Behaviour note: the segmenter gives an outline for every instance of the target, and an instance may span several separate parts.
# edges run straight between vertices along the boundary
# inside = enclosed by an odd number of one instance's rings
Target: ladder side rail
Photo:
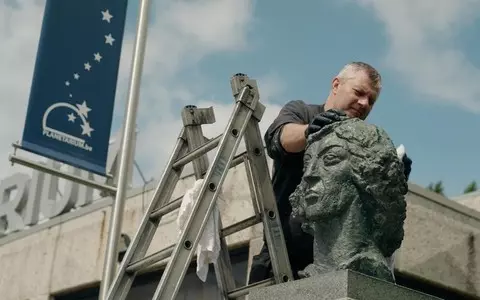
[[[279,283],[293,280],[292,272],[282,228],[267,162],[262,137],[259,126],[259,122],[263,116],[265,107],[262,103],[258,103],[255,108],[255,113],[253,118],[248,122],[244,137],[246,145],[248,158],[251,163],[253,180],[256,185],[255,190],[257,194],[259,206],[263,209],[262,216],[266,240],[271,259],[275,282]],[[236,95],[242,87],[247,86],[251,87],[254,91],[254,97],[259,101],[260,96],[258,90],[258,86],[256,81],[250,79],[246,74],[238,74],[231,79],[231,86],[233,94]]]
[[[258,189],[254,181],[252,163],[247,154],[245,154],[244,160],[244,164],[246,175],[247,180],[248,182],[254,213],[257,218],[261,218],[261,215],[263,211],[263,206],[261,202],[259,200]]]
[[[252,118],[247,126],[245,134],[245,139],[248,156],[251,163],[252,170],[251,174],[254,178],[255,188],[260,205],[259,209],[263,209],[262,215],[266,240],[270,254],[272,265],[272,269],[276,283],[280,283],[293,280],[293,277],[279,214],[272,185],[271,178],[261,137],[260,127],[259,129],[258,121]]]
[[[230,254],[226,240],[225,236],[222,233],[221,228],[223,228],[221,220],[219,222],[219,233],[218,231],[220,242],[220,252],[217,261],[214,265],[217,283],[222,294],[223,299],[228,299],[228,292],[236,288],[236,285],[230,258]]]
[[[221,219],[214,221],[218,221],[220,246],[220,252],[218,256],[217,261],[214,265],[215,273],[219,290],[223,299],[228,300],[228,291],[235,289],[235,283],[228,250],[225,238],[221,234],[222,224]],[[189,151],[193,152],[197,149],[201,149],[204,144],[204,137],[202,128],[202,124],[194,121],[196,114],[201,115],[202,111],[192,106],[188,106],[182,112],[182,117],[186,131],[187,141],[189,147]],[[197,180],[203,178],[208,170],[209,165],[209,161],[206,153],[205,153],[193,161],[194,173]],[[213,143],[208,141],[205,145],[214,144],[216,140],[217,145],[221,137],[213,138]],[[214,115],[212,111],[211,116],[214,119]],[[199,115],[200,120],[205,119],[200,116]],[[213,122],[215,120],[209,120]],[[206,148],[209,149],[208,145]]]
[[[137,273],[131,274],[126,273],[128,266],[144,256],[148,249],[151,241],[155,235],[156,229],[161,218],[157,218],[152,221],[150,216],[153,211],[165,205],[170,199],[183,170],[183,166],[177,169],[172,169],[173,163],[187,152],[187,148],[184,137],[185,133],[183,128],[182,128],[170,157],[166,165],[160,181],[157,186],[151,201],[131,242],[108,292],[107,300],[125,300]]]
[[[193,152],[196,149],[203,145],[204,136],[200,125],[194,125],[184,124],[186,132],[187,143],[189,148],[189,152]],[[206,153],[204,153],[192,161],[194,172],[196,180],[201,179],[208,169],[208,159]]]
[[[206,222],[213,208],[214,204],[227,173],[232,160],[240,142],[249,120],[252,115],[252,110],[247,104],[250,99],[250,91],[248,87],[244,87],[237,98],[234,110],[226,127],[213,162],[206,175],[200,191],[198,200],[195,203],[191,215],[187,220],[186,225],[176,246],[170,261],[167,265],[163,275],[154,295],[153,299],[158,300],[175,299],[193,255],[192,249],[196,249],[200,237],[203,232]]]

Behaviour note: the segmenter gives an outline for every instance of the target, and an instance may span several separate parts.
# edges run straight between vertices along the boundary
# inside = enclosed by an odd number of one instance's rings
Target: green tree
[[[470,193],[476,191],[477,191],[478,187],[477,189],[477,183],[474,181],[473,181],[465,188],[464,193],[465,194]]]
[[[440,194],[440,195],[444,195],[444,188],[443,183],[441,180],[434,183],[430,183],[427,187],[427,189],[433,192]]]

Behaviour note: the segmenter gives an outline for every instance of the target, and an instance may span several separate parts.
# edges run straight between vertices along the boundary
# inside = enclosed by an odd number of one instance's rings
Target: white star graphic
[[[101,57],[100,52],[99,54],[98,52],[94,54],[94,60],[100,62],[102,58],[102,55]]]
[[[68,82],[67,80],[65,83],[66,86],[69,86],[70,84],[69,80]]]
[[[79,110],[80,114],[81,114],[86,117],[88,118],[88,112],[92,110],[87,106],[86,101],[82,101],[84,102],[80,105],[81,104],[76,104],[76,105]]]
[[[108,21],[106,22],[110,23],[110,19],[113,17],[110,13],[108,9],[105,11],[103,11],[101,12],[103,16],[102,19],[103,20]]]
[[[111,36],[113,35],[109,34],[105,36],[105,40],[106,38],[105,43],[108,44],[113,45],[113,42],[116,40]]]
[[[74,79],[78,80],[80,77],[78,73],[74,73],[73,77],[74,75]]]
[[[72,98],[74,96],[71,94],[69,94],[69,97]]]
[[[88,62],[84,64],[85,70],[90,71],[91,67],[91,66]]]
[[[71,122],[75,122],[76,117],[75,116],[73,113],[69,113],[71,114],[68,114],[68,121]]]
[[[81,125],[82,131],[82,135],[86,135],[85,134],[89,136],[90,138],[91,136],[91,132],[95,130],[94,129],[90,127],[89,123],[87,121],[86,123]]]

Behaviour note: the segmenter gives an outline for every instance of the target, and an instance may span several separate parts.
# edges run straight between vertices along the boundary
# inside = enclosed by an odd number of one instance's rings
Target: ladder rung
[[[201,146],[188,153],[179,159],[175,162],[174,163],[172,167],[176,169],[185,165],[206,153],[218,146],[219,143],[223,135],[223,134],[220,135],[210,140]]]
[[[151,219],[155,219],[163,216],[175,210],[176,209],[180,208],[182,202],[183,196],[181,196],[172,201],[168,203],[162,207],[152,212],[150,216]]]
[[[239,297],[246,295],[252,290],[257,288],[270,286],[274,284],[275,282],[274,278],[270,278],[265,280],[257,282],[253,284],[244,286],[233,290],[229,292],[228,293],[228,298],[231,299],[236,299]]]
[[[174,244],[157,252],[135,262],[128,266],[126,270],[127,272],[132,273],[137,272],[164,259],[169,257],[172,253],[175,246]],[[252,216],[242,221],[236,223],[225,228],[221,230],[221,236],[225,237],[249,227],[257,224],[261,222],[261,218],[256,216]]]
[[[238,165],[242,163],[244,160],[244,156],[246,155],[246,151],[243,152],[233,157],[229,168],[233,168]]]
[[[163,216],[177,209],[181,206],[181,201],[182,203],[183,196],[181,196],[172,201],[160,208],[151,213],[150,217],[151,219],[155,219]],[[231,166],[229,167],[234,167],[238,165],[243,162],[244,159],[243,155],[247,152],[243,152],[232,159]]]
[[[176,169],[189,163],[195,159],[208,152],[218,146],[219,143],[223,135],[220,135],[215,138],[210,140],[203,145],[188,153],[179,159],[173,164],[172,169]],[[246,150],[233,158],[229,168],[233,168],[243,162],[243,157],[246,153]]]
[[[147,266],[151,265],[171,256],[175,246],[175,244],[172,245],[160,251],[150,255],[133,263],[127,267],[126,271],[129,273],[134,273],[146,268]]]
[[[221,237],[225,237],[242,230],[248,228],[261,222],[262,222],[261,218],[256,216],[252,216],[244,220],[231,225],[221,230]]]

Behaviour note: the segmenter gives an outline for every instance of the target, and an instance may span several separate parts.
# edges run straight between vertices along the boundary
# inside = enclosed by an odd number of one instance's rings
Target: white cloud
[[[480,8],[480,1],[476,0],[459,1],[455,0],[426,0],[418,1],[414,0],[398,1],[370,0],[356,0],[360,5],[370,8],[380,21],[384,23],[389,47],[386,59],[387,64],[402,75],[418,94],[428,96],[436,101],[462,107],[467,110],[480,113],[480,69],[472,63],[458,44],[457,38],[459,33],[469,25],[479,16]]]
[[[136,148],[136,158],[147,178],[159,178],[165,162],[170,154],[181,126],[180,111],[173,107],[174,102],[178,101],[182,104],[194,104],[200,107],[214,106],[217,121],[215,126],[206,126],[204,135],[211,136],[219,133],[225,126],[233,108],[233,101],[227,104],[218,100],[201,100],[198,95],[214,95],[219,93],[204,83],[209,81],[201,76],[189,76],[189,82],[182,78],[181,72],[198,73],[197,66],[200,61],[209,56],[224,52],[235,52],[248,50],[247,38],[253,23],[253,0],[238,1],[234,0],[164,1],[152,1],[151,25],[148,31],[148,37],[137,122],[140,131]],[[14,0],[0,3],[0,14],[5,17],[0,24],[0,39],[2,43],[0,50],[0,103],[3,108],[0,112],[0,141],[0,179],[18,170],[30,173],[30,169],[17,165],[11,168],[7,158],[12,149],[10,143],[21,138],[33,71],[44,7],[44,0]],[[124,41],[118,85],[115,115],[116,122],[123,120],[133,46],[134,32],[127,32]],[[274,74],[267,74],[259,79],[260,91],[263,102],[267,107],[261,126],[263,130],[279,111],[280,107],[271,102],[272,97],[282,91],[283,83],[280,77]],[[35,157],[22,152],[22,156]],[[135,182],[139,183],[139,178],[137,174]],[[228,86],[228,77],[225,82]]]

